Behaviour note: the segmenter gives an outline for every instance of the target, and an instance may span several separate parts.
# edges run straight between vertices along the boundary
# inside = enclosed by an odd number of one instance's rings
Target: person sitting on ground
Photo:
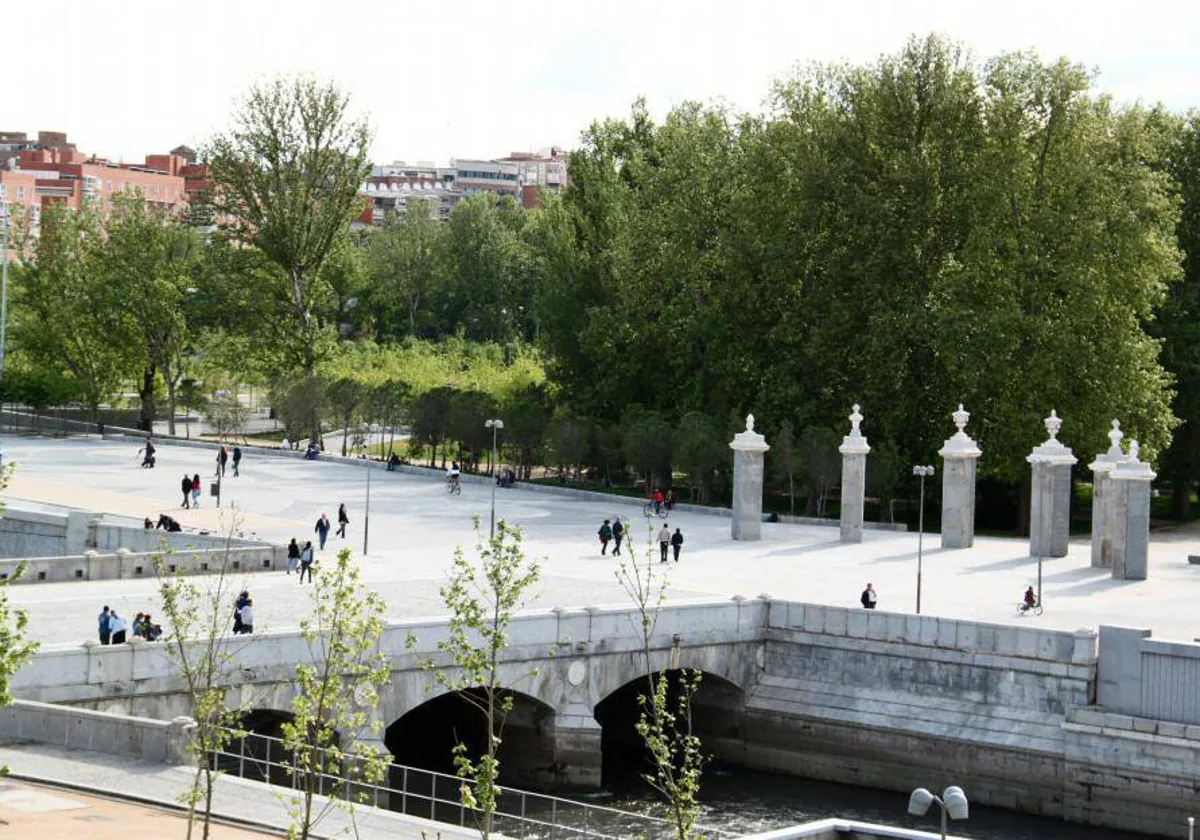
[[[1020,606],[1021,612],[1025,612],[1037,605],[1037,598],[1034,589],[1031,584],[1024,593],[1023,602]]]
[[[182,532],[182,527],[180,523],[172,517],[164,513],[160,515],[157,524],[154,528],[165,530],[169,532]]]
[[[148,516],[144,520],[143,525],[144,529],[150,530],[156,528],[154,523]]]
[[[136,615],[132,625],[132,633],[135,638],[140,637],[144,638],[143,614],[139,612]]]
[[[142,620],[143,628],[143,637],[149,642],[157,641],[162,635],[162,630],[161,626],[152,622],[151,614],[145,613]]]

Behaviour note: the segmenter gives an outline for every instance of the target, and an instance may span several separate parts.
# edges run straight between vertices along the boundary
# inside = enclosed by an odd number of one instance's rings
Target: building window
[[[20,200],[25,198],[25,185],[18,185],[17,190],[17,199]]]

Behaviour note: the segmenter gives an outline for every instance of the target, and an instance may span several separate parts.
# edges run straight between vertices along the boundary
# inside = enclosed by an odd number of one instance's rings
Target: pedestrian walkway
[[[79,750],[67,750],[45,745],[0,746],[0,765],[8,764],[14,779],[52,785],[57,785],[107,796],[116,796],[146,805],[178,808],[181,798],[190,790],[195,770]],[[322,838],[356,836],[362,840],[420,839],[424,837],[440,837],[446,840],[474,837],[479,833],[365,806],[356,806],[352,827],[350,815],[333,807],[312,836]],[[237,777],[222,775],[217,778],[213,814],[243,826],[254,826],[278,833],[289,827],[284,797],[292,792]],[[112,834],[112,840],[126,840],[130,837],[183,837],[183,829],[172,835],[158,829],[147,834],[134,830],[134,825],[121,824],[121,832]],[[214,840],[243,840],[264,835],[260,832],[245,831],[214,836]],[[108,836],[87,830],[88,840],[109,840]],[[85,834],[77,825],[74,833],[61,836],[73,840]],[[143,811],[143,818],[162,821],[161,811],[149,816]],[[0,795],[0,818],[7,818],[4,800]],[[39,829],[36,836],[41,840],[51,840],[55,836],[43,834]],[[0,822],[0,837],[6,836],[6,828]],[[320,796],[318,808],[327,802]],[[15,837],[33,837],[19,832]]]

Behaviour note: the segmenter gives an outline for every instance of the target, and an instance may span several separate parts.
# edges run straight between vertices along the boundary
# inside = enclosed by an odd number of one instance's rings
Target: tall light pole
[[[8,275],[8,253],[10,241],[11,229],[10,216],[6,215],[3,220],[3,244],[0,248],[0,382],[3,378],[6,358],[7,297]]]
[[[925,485],[925,478],[934,475],[935,471],[933,466],[923,466],[919,465],[913,467],[913,475],[920,477],[919,511],[918,552],[917,586],[916,601],[916,612],[919,616],[921,612],[922,569],[923,563],[923,520]]]
[[[490,419],[485,422],[485,428],[492,428],[493,434],[492,459],[492,476],[490,531],[490,537],[494,539],[495,523],[495,504],[496,482],[495,472],[497,460],[497,434],[499,430],[504,428],[504,424],[502,420],[498,419]]]
[[[934,803],[940,806],[941,814],[941,839],[945,840],[947,833],[947,818],[958,820],[967,819],[969,814],[969,804],[964,792],[959,786],[951,786],[946,788],[940,798],[924,788],[918,788],[912,792],[907,810],[910,815],[923,817]]]
[[[365,507],[364,514],[364,532],[363,557],[367,556],[368,552],[369,524],[371,477],[372,468],[369,450],[369,443],[370,427],[366,427],[368,438],[368,449],[366,462],[365,466],[367,474]]]

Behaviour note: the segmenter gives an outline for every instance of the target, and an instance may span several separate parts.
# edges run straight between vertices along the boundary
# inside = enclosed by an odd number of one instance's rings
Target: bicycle
[[[1040,600],[1035,602],[1032,606],[1028,605],[1023,601],[1018,603],[1016,607],[1017,616],[1023,616],[1031,613],[1038,616],[1042,615],[1043,609]]]
[[[460,482],[456,481],[452,478],[447,478],[447,494],[460,495],[461,493],[461,486]]]
[[[649,518],[653,517],[666,518],[668,514],[665,504],[661,503],[657,504],[652,501],[648,501],[644,507],[643,512],[645,517]]]

